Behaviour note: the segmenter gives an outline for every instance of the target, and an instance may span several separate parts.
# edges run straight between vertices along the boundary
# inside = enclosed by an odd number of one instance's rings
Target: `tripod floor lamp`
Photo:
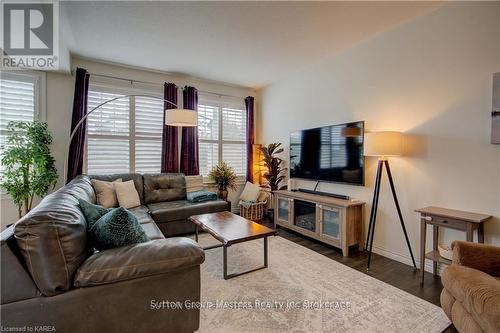
[[[91,114],[103,106],[118,99],[133,97],[144,97],[161,100],[165,103],[167,103],[176,109],[168,109],[164,110],[165,114],[165,125],[180,127],[197,127],[197,119],[198,115],[196,111],[187,109],[179,109],[176,104],[165,99],[154,95],[132,94],[115,97],[105,101],[88,111],[85,115],[76,125],[70,135],[65,152],[64,179],[65,182],[67,178],[69,150],[71,143],[78,130],[89,116]]]
[[[375,156],[379,157],[378,161],[375,185],[366,244],[366,249],[368,253],[367,269],[371,268],[370,267],[377,212],[382,174],[385,165],[393,197],[401,225],[411,257],[413,264],[416,270],[416,265],[401,211],[398,200],[389,164],[387,157],[392,156],[398,156],[402,155],[402,148],[403,136],[401,132],[391,132],[377,132],[365,133],[364,144],[364,156]]]

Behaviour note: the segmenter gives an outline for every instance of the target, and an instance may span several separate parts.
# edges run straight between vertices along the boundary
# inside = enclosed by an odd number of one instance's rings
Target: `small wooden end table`
[[[196,228],[195,240],[198,241],[199,228],[205,231],[222,243],[213,246],[205,247],[204,250],[220,247],[223,247],[223,276],[225,280],[268,267],[268,242],[267,237],[277,235],[277,231],[266,227],[262,225],[239,216],[227,211],[197,215],[192,216],[188,219],[195,224]],[[234,244],[254,240],[260,238],[264,238],[264,265],[244,272],[229,274],[227,272],[227,248]]]
[[[440,256],[438,248],[439,231],[439,227],[449,228],[466,232],[466,241],[473,242],[473,231],[478,230],[478,243],[484,243],[484,222],[493,216],[481,214],[430,206],[415,210],[421,214],[420,256],[420,261],[421,281],[422,285],[424,281],[425,263],[425,259],[433,260],[433,274],[437,276],[437,262],[449,265],[452,261]],[[433,250],[427,253],[425,249],[426,245],[426,235],[427,225],[433,225]]]

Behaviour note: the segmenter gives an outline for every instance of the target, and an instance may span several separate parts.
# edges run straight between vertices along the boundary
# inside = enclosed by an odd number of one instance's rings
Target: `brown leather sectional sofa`
[[[121,177],[123,181],[132,179],[139,194],[142,206],[131,209],[152,241],[94,253],[88,241],[86,221],[78,207],[79,198],[95,203],[96,197],[89,176],[81,176],[45,198],[37,207],[15,224],[1,233],[1,329],[31,327],[35,329],[45,326],[58,332],[195,332],[199,326],[199,310],[185,308],[185,301],[196,302],[200,297],[200,266],[204,259],[204,251],[193,241],[184,237],[165,238],[165,235],[173,235],[193,231],[193,226],[185,219],[194,214],[227,210],[228,204],[221,200],[198,204],[187,203],[185,180],[183,174],[164,174],[154,175],[122,174],[95,178],[113,180]]]

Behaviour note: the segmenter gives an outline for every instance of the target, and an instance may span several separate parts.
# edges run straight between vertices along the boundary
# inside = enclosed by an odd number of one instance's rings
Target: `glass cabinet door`
[[[277,201],[278,215],[278,220],[289,223],[290,218],[290,209],[291,205],[290,204],[290,200],[287,198],[278,197]]]
[[[341,215],[340,210],[335,208],[331,207],[320,206],[321,232],[323,236],[326,236],[340,241],[341,237]]]

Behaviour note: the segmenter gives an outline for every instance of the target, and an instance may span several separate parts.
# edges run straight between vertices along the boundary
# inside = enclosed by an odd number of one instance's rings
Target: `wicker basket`
[[[262,201],[264,202],[258,202],[253,204],[247,208],[241,204],[239,205],[240,211],[240,216],[250,220],[262,220],[264,213],[266,209],[267,201]]]

